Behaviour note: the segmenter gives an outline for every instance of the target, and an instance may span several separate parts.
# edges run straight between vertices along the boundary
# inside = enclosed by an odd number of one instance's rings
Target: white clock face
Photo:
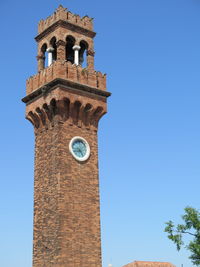
[[[71,153],[74,157],[76,159],[80,161],[84,161],[88,159],[90,154],[90,148],[88,143],[84,138],[77,136],[73,138],[72,139],[69,144],[69,149]]]

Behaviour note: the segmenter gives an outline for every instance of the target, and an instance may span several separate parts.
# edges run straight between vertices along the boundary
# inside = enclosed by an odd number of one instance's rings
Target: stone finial
[[[56,10],[58,11],[62,10],[66,10],[66,8],[65,8],[60,4]]]

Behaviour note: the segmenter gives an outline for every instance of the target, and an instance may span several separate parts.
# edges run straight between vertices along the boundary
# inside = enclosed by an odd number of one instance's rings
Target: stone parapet
[[[60,20],[66,21],[70,23],[86,29],[92,31],[93,29],[93,18],[91,18],[87,16],[82,17],[82,18],[78,15],[72,13],[65,8],[64,8],[60,5],[51,16],[47,17],[45,20],[41,20],[38,25],[38,34],[42,33],[45,30],[51,26],[51,25]]]
[[[102,90],[106,91],[106,74],[102,74],[102,73],[97,71],[86,69],[88,68],[82,68],[81,66],[77,66],[68,61],[63,62],[58,60],[57,60],[50,66],[44,69],[37,74],[33,76],[30,77],[26,82],[26,94],[28,95],[37,89],[52,81],[57,78],[65,79],[73,82],[78,83],[85,85]]]

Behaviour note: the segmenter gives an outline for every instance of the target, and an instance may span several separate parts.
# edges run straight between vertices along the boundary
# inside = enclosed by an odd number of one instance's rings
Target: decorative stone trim
[[[72,138],[69,144],[69,148],[70,152],[75,159],[82,162],[87,160],[89,158],[90,154],[90,147],[87,141],[83,138],[79,136],[76,136]],[[86,150],[86,154],[82,157],[77,156],[75,152],[74,153],[73,144],[77,141],[81,141],[85,146]]]

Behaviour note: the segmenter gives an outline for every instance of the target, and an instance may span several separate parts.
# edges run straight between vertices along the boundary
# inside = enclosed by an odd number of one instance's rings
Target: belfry
[[[106,75],[94,70],[94,54],[93,40],[95,36],[92,19],[87,16],[81,17],[73,14],[60,5],[57,10],[48,18],[39,22],[36,39],[38,46],[38,73],[27,80],[26,89],[26,95],[22,100],[26,105],[26,118],[34,125],[35,141],[34,197],[34,222],[33,255],[33,267],[101,267],[100,209],[99,198],[98,153],[97,139],[98,123],[100,119],[107,111],[107,98],[111,95],[106,90]]]

